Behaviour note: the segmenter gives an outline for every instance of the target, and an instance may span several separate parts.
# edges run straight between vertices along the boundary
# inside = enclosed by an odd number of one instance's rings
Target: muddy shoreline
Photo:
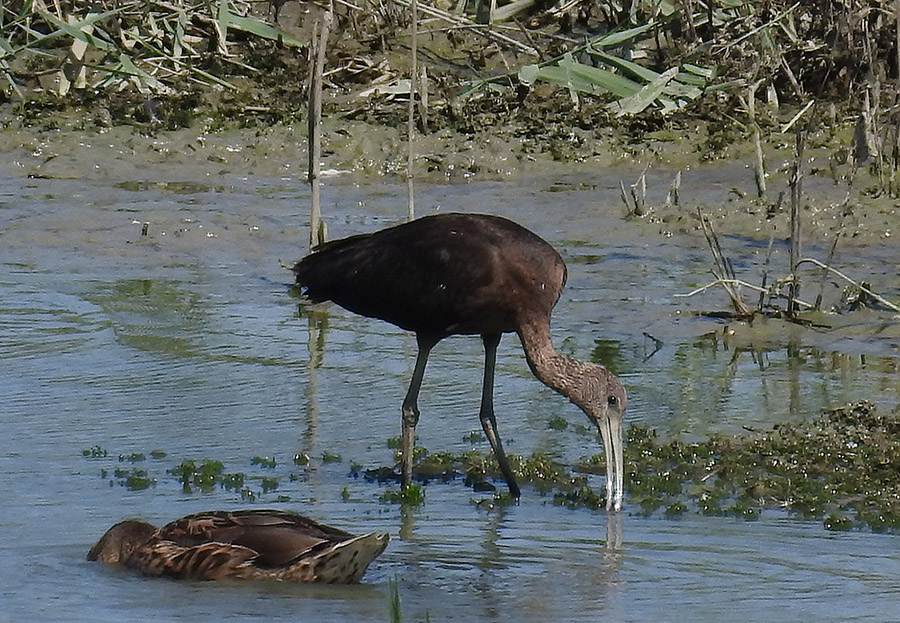
[[[671,130],[637,140],[626,132],[609,129],[590,132],[591,141],[575,141],[565,158],[552,148],[553,141],[520,139],[521,125],[493,126],[472,135],[443,129],[417,137],[416,181],[426,184],[454,184],[477,180],[557,179],[562,188],[591,190],[599,176],[626,189],[647,171],[647,213],[641,219],[664,236],[698,231],[696,207],[711,215],[722,234],[767,238],[773,229],[787,233],[788,180],[793,153],[786,136],[777,137],[766,144],[769,195],[766,201],[756,198],[750,141],[732,141],[718,158],[708,157],[709,124],[696,120],[690,132]],[[215,127],[213,118],[199,119],[189,127],[172,130],[153,129],[149,124],[105,125],[81,110],[55,114],[38,125],[25,120],[9,105],[0,106],[0,151],[6,154],[3,174],[14,177],[95,179],[149,184],[170,183],[227,186],[230,176],[280,178],[301,188],[306,185],[307,144],[305,124]],[[810,142],[819,145],[807,152],[804,185],[804,231],[809,240],[825,245],[843,228],[843,246],[887,242],[899,234],[900,214],[896,201],[871,189],[877,180],[861,169],[849,185],[849,165],[834,166],[834,155],[848,132],[824,129]],[[335,112],[324,120],[324,184],[361,184],[404,183],[406,152],[404,129],[345,119]],[[676,172],[683,174],[678,206],[666,201]],[[620,203],[623,219],[628,214],[624,203]]]
[[[854,170],[850,153],[860,148],[854,137],[861,115],[855,92],[838,79],[816,96],[816,107],[775,79],[764,103],[762,89],[752,116],[740,94],[750,62],[714,55],[694,61],[717,66],[718,84],[668,115],[651,106],[639,114],[616,116],[613,96],[605,90],[584,94],[548,81],[520,81],[516,68],[564,53],[606,28],[602,14],[556,16],[537,10],[528,15],[536,49],[526,53],[521,46],[499,45],[478,30],[448,28],[425,13],[418,45],[422,66],[427,66],[426,101],[417,113],[419,125],[414,178],[421,184],[465,183],[471,180],[554,180],[565,189],[630,188],[646,170],[646,207],[638,218],[663,237],[699,231],[695,211],[700,206],[725,235],[784,238],[790,197],[789,180],[798,130],[804,135],[803,231],[810,241],[827,245],[838,233],[850,245],[892,241],[900,224],[897,204],[869,165],[878,157],[869,152]],[[61,92],[60,58],[22,52],[9,63],[18,81],[17,96],[0,97],[0,172],[13,177],[110,179],[121,183],[227,186],[229,176],[279,178],[299,187],[306,186],[308,48],[323,8],[305,3],[273,3],[252,7],[253,17],[276,25],[294,44],[233,30],[226,51],[217,49],[207,16],[197,13],[190,29],[201,53],[191,62],[224,82],[215,84],[191,79],[179,71],[169,75],[164,88],[154,90],[130,81],[103,89],[89,82]],[[407,97],[397,81],[410,74],[410,46],[405,19],[393,6],[364,11],[341,4],[326,54],[326,83],[323,92],[323,172],[328,184],[405,184]],[[753,128],[760,130],[769,194],[759,199],[754,174]],[[676,62],[684,51],[679,38],[660,48],[658,61]],[[666,198],[677,173],[682,177],[678,206]],[[798,76],[819,85],[818,73],[811,70]],[[624,202],[619,202],[624,219],[629,214]],[[815,19],[819,10],[804,8]]]

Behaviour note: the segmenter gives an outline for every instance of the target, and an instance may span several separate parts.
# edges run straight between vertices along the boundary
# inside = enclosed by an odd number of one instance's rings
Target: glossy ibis
[[[438,341],[452,335],[481,335],[486,350],[480,420],[513,496],[521,495],[497,433],[492,394],[497,345],[503,332],[517,332],[534,376],[579,406],[597,426],[603,439],[607,468],[607,508],[621,509],[623,490],[622,423],[626,407],[626,392],[618,378],[602,366],[577,360],[556,353],[551,341],[550,318],[566,279],[566,265],[555,249],[534,233],[505,218],[488,215],[447,213],[429,216],[369,234],[356,235],[322,244],[293,267],[297,282],[313,302],[329,300],[357,314],[382,319],[417,334],[418,354],[410,385],[402,406],[401,479],[407,484],[411,477],[415,426],[419,418],[417,400],[429,353]]]

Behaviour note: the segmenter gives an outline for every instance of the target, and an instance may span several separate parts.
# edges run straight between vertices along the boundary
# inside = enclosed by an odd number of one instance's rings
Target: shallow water
[[[399,434],[399,407],[414,361],[415,340],[394,327],[331,307],[299,313],[285,268],[305,251],[307,191],[289,179],[221,177],[208,184],[185,183],[176,175],[164,183],[105,177],[83,180],[0,178],[0,337],[4,494],[0,548],[1,621],[80,621],[237,619],[359,621],[388,621],[389,579],[398,579],[405,620],[528,621],[768,620],[891,621],[900,619],[898,537],[865,532],[829,533],[819,524],[768,512],[757,522],[689,515],[678,521],[640,517],[627,505],[620,516],[555,507],[527,486],[519,506],[488,511],[471,504],[474,494],[460,482],[427,485],[425,505],[411,510],[378,502],[384,487],[350,476],[351,462],[366,467],[390,463],[387,439]],[[580,358],[600,357],[621,375],[629,391],[629,420],[690,437],[799,420],[853,400],[869,399],[888,411],[900,403],[900,335],[889,313],[867,311],[828,319],[837,329],[804,330],[769,321],[750,328],[695,316],[692,311],[726,308],[725,294],[715,291],[690,299],[674,297],[710,280],[703,237],[660,234],[665,227],[622,221],[617,176],[606,171],[588,184],[535,179],[520,183],[483,182],[418,188],[419,212],[462,210],[500,213],[523,223],[559,248],[569,264],[569,282],[553,318],[557,348]],[[161,523],[190,512],[243,505],[291,508],[353,532],[387,530],[393,541],[358,586],[217,585],[150,580],[84,561],[86,550],[109,525],[129,515]],[[569,462],[601,450],[593,435],[582,433],[583,414],[530,376],[516,337],[501,341],[495,398],[500,430],[511,452],[545,451]],[[463,438],[478,426],[481,347],[475,338],[442,341],[431,359],[420,402],[419,443],[431,450],[462,451],[472,446]],[[342,182],[326,185],[323,204],[332,238],[377,229],[404,218],[403,188]],[[839,249],[837,265],[897,300],[900,245],[875,242]],[[236,491],[185,492],[168,470],[187,458],[221,460],[229,472],[244,472],[252,500]],[[767,239],[722,237],[743,278],[758,283]],[[711,202],[722,200],[730,185],[697,173],[693,194]],[[113,470],[145,469],[156,484],[145,490],[128,490]],[[250,464],[253,456],[276,458],[274,469]],[[99,445],[109,456],[86,459],[82,451]],[[772,263],[784,263],[788,249],[778,241]],[[571,424],[561,432],[546,425],[554,415]],[[263,476],[278,478],[277,490],[262,492]],[[825,299],[836,302],[841,290],[829,282]],[[133,452],[147,455],[136,464],[116,458]],[[313,458],[309,467],[293,465],[298,452]],[[645,333],[663,341],[657,353]],[[824,255],[813,243],[806,253]]]

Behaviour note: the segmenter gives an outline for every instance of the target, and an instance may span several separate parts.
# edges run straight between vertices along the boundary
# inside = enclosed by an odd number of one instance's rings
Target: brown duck
[[[370,564],[387,546],[389,535],[374,533],[358,536],[319,523],[297,514],[275,510],[243,510],[234,512],[214,511],[189,515],[159,528],[143,521],[127,520],[114,525],[88,552],[88,560],[122,564],[148,575],[188,579],[214,580],[225,579],[269,579],[299,582],[348,583],[358,582]]]

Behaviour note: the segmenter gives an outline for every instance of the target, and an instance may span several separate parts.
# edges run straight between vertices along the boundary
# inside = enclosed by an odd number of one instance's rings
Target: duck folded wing
[[[159,538],[169,540],[183,547],[191,547],[212,542],[246,547],[256,553],[255,564],[261,567],[278,567],[286,564],[315,548],[354,538],[351,534],[318,523],[302,516],[278,511],[256,510],[250,511],[200,513],[182,518],[163,527],[159,533]]]
[[[179,579],[214,580],[229,578],[251,578],[257,576],[253,563],[257,555],[255,551],[244,547],[219,543],[210,543],[189,547],[182,547],[170,541],[163,540],[149,543],[135,551],[125,564],[129,567],[134,568],[148,576],[164,576]]]

